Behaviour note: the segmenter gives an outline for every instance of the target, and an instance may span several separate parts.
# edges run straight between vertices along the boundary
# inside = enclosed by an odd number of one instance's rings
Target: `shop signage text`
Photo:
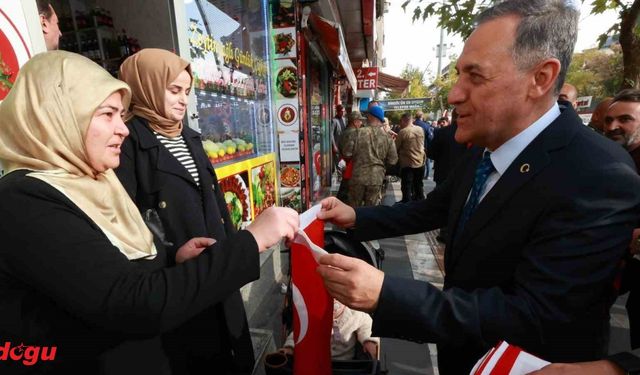
[[[195,48],[201,48],[205,53],[209,53],[217,54],[223,57],[225,64],[232,62],[251,68],[254,74],[261,76],[267,75],[267,65],[264,60],[253,56],[249,51],[244,51],[234,46],[231,42],[223,43],[208,35],[203,34],[198,28],[196,23],[192,22],[190,26],[191,35],[188,42]]]
[[[365,90],[376,89],[378,84],[378,67],[367,67],[363,68],[359,68],[355,69],[356,78],[357,84],[357,90]]]
[[[410,99],[397,99],[383,100],[379,101],[379,105],[386,111],[397,111],[410,110],[423,109],[431,100],[431,98],[412,98]]]

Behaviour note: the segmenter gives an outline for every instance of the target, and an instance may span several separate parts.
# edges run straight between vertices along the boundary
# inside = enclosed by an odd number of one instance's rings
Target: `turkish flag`
[[[330,342],[332,326],[333,306],[333,300],[326,290],[322,279],[316,271],[318,264],[316,259],[323,251],[308,243],[306,238],[299,234],[291,245],[291,259],[292,287],[294,310],[294,318],[293,322],[295,347],[294,352],[294,367],[293,371],[295,375],[332,375]],[[324,246],[324,222],[315,218],[320,206],[316,206],[300,216],[301,228],[310,240],[320,248]]]
[[[501,341],[479,360],[471,371],[470,375],[524,375],[540,369],[550,363],[530,354],[518,347],[510,344],[504,341]]]

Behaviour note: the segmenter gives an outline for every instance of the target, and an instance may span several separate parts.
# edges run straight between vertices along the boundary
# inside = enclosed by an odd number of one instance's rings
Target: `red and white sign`
[[[300,215],[300,232],[296,237],[291,245],[291,256],[292,290],[294,310],[294,324],[295,358],[293,371],[294,375],[332,375],[330,342],[332,326],[333,310],[333,300],[326,290],[322,279],[316,271],[318,265],[317,258],[327,253],[320,247],[324,246],[324,222],[317,219],[317,214],[320,210],[320,205],[317,205]]]
[[[376,90],[378,83],[378,67],[364,67],[355,69],[356,78],[357,84],[357,90]]]
[[[20,67],[31,57],[30,42],[22,8],[21,3],[17,2],[0,2],[0,102],[4,99],[13,85]]]

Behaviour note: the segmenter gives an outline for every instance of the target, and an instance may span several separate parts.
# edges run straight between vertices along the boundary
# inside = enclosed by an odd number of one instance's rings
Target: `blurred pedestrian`
[[[398,155],[398,162],[400,169],[402,198],[401,202],[407,202],[411,200],[417,200],[424,199],[423,180],[426,157],[425,159],[424,140],[425,135],[423,129],[411,123],[411,115],[405,112],[401,117],[400,124],[401,128],[395,140],[395,143]]]

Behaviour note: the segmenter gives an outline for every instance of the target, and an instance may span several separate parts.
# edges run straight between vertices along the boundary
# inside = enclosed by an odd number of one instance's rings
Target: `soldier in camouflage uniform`
[[[367,115],[369,127],[363,127],[352,133],[354,140],[351,142],[347,140],[344,145],[343,156],[347,158],[352,158],[354,163],[352,176],[349,182],[347,203],[353,207],[377,205],[381,202],[381,190],[386,172],[386,167],[397,163],[398,159],[396,149],[392,139],[382,128],[384,117],[384,111],[379,107],[371,107]]]
[[[348,185],[351,175],[347,175],[346,173],[349,169],[352,153],[347,157],[344,153],[345,149],[353,150],[358,130],[366,119],[359,111],[352,111],[348,116],[348,125],[342,133],[339,145],[339,150],[341,158],[347,162],[347,166],[343,171],[341,183],[337,194],[337,198],[346,202],[348,199]]]

